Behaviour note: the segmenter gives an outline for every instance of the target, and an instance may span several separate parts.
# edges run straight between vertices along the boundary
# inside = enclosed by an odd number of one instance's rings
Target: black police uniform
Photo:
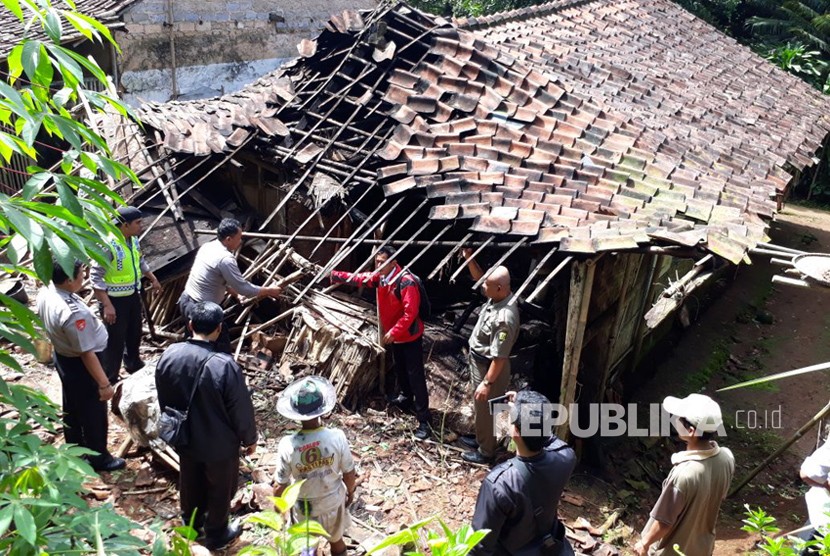
[[[493,468],[481,485],[475,508],[472,524],[475,529],[487,529],[491,531],[472,552],[473,556],[508,555],[524,553],[522,549],[543,536],[538,531],[537,520],[534,516],[534,504],[530,493],[537,495],[536,504],[542,504],[542,513],[538,519],[539,523],[550,524],[546,529],[550,531],[556,522],[559,499],[576,464],[576,457],[572,448],[554,436],[541,452],[531,457],[517,456]],[[519,469],[520,464],[519,459],[527,468],[529,475]],[[573,554],[566,540],[566,547],[562,554]]]

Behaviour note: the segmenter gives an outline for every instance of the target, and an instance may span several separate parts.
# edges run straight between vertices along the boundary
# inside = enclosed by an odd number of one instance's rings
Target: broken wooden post
[[[587,320],[595,271],[595,259],[590,259],[586,261],[575,263],[572,268],[570,291],[567,319],[565,345],[559,403],[568,408],[574,402],[578,373],[583,341]],[[556,432],[561,439],[567,441],[570,435],[569,425],[571,417],[570,414],[565,423],[559,426]]]
[[[628,300],[628,296],[629,292],[632,288],[630,283],[635,279],[640,268],[640,264],[634,264],[633,259],[641,256],[637,255],[621,254],[625,259],[620,295],[615,310],[614,319],[608,339],[607,352],[601,367],[601,374],[598,392],[599,397],[597,401],[601,403],[605,400],[605,392],[608,386],[609,378],[611,370],[614,364],[614,353],[624,322]]]

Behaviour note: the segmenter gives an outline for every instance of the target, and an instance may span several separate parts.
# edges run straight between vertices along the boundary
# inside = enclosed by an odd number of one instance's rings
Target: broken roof
[[[121,22],[121,12],[138,0],[76,0],[75,4],[78,11],[87,16],[94,18],[108,27]],[[0,55],[5,57],[12,47],[24,38],[25,34],[24,26],[10,10],[4,8],[0,13]],[[70,40],[82,37],[79,33],[73,32],[75,28],[69,28],[65,25],[64,29],[65,35],[63,40]],[[29,16],[30,12],[22,4],[24,16]]]
[[[255,147],[273,162],[297,169],[291,192],[306,192],[321,174],[351,187],[357,184],[381,185],[387,197],[425,195],[431,221],[468,222],[469,230],[489,236],[504,235],[577,253],[632,249],[651,243],[701,246],[737,264],[753,245],[765,240],[766,221],[775,213],[775,195],[785,190],[793,172],[805,169],[830,130],[830,101],[806,84],[780,70],[668,0],[599,0],[555,3],[494,16],[450,23],[399,4],[363,15],[350,12],[334,17],[318,39],[300,44],[302,57],[237,93],[206,101],[144,105],[140,118],[163,133],[165,145],[173,151],[207,154]]]

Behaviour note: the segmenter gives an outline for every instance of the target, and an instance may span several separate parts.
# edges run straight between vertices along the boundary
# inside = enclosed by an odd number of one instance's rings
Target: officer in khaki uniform
[[[143,258],[140,250],[138,238],[142,230],[141,221],[142,213],[134,207],[123,207],[118,209],[118,216],[116,222],[125,239],[112,235],[106,240],[113,256],[106,268],[96,263],[92,266],[92,284],[95,297],[100,303],[101,315],[110,337],[104,355],[104,369],[110,381],[117,383],[123,357],[125,369],[130,373],[140,370],[144,365],[139,356],[139,350],[141,335],[142,306],[141,301],[141,277],[145,276],[151,281],[153,289],[160,290],[161,286]]]
[[[518,307],[510,302],[513,298],[510,286],[510,274],[504,266],[496,268],[484,282],[482,290],[488,300],[481,310],[477,322],[469,340],[469,365],[474,402],[476,438],[462,437],[461,442],[473,450],[462,454],[463,459],[472,463],[488,464],[493,462],[497,443],[487,400],[504,395],[510,382],[510,363],[508,358],[518,335],[520,323]],[[483,271],[471,255],[471,250],[465,248],[463,252],[473,279],[478,281],[483,275]]]
[[[39,291],[36,306],[54,348],[54,362],[62,384],[62,396],[65,442],[79,445],[98,453],[87,458],[94,469],[100,471],[110,471],[123,468],[126,464],[123,459],[114,457],[107,451],[107,401],[113,397],[114,390],[104,371],[101,361],[102,353],[107,346],[108,334],[103,324],[76,294],[82,287],[85,277],[82,264],[77,261],[74,266],[74,275],[70,278],[58,263],[54,264],[52,283]]]

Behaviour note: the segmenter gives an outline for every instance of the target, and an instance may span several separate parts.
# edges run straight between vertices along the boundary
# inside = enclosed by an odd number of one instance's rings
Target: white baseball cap
[[[717,402],[708,396],[700,394],[691,394],[683,398],[669,396],[664,399],[662,403],[663,408],[669,413],[686,419],[694,428],[702,433],[717,431],[722,426],[723,420],[721,410]]]

